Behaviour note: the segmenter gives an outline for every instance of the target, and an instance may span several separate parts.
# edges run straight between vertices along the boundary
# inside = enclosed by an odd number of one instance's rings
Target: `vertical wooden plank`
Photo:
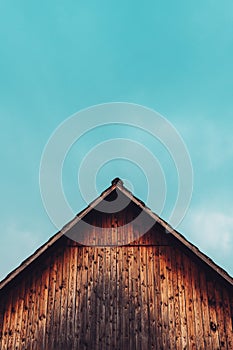
[[[88,229],[86,230],[90,232],[90,241],[89,245],[92,246],[92,247],[97,245],[97,241],[98,239],[96,233],[97,233],[96,229],[95,225],[96,227],[96,214],[95,216],[93,212],[91,215],[91,219],[89,223],[90,225]]]
[[[3,332],[2,336],[3,336],[1,345],[1,349],[3,350],[7,350],[9,334],[11,332],[10,325],[11,318],[12,300],[12,291],[9,291],[8,294],[8,299],[7,303],[5,307],[5,311],[3,323]]]
[[[129,301],[128,299],[129,305],[129,349],[135,349],[136,345],[135,340],[136,340],[135,333],[135,279],[134,262],[134,258],[133,247],[131,246],[132,247],[128,247],[128,260],[129,280]],[[130,237],[132,237],[132,233],[131,232]]]
[[[161,301],[162,303],[161,296],[161,287],[160,268],[160,264],[159,247],[154,245],[153,250],[154,263],[153,270],[153,277],[155,289],[154,288],[155,298],[155,313],[156,321],[157,337],[156,341],[157,349],[161,349],[163,348],[162,335],[162,316]]]
[[[92,247],[88,247],[88,272],[87,291],[87,307],[86,311],[87,315],[86,336],[86,340],[87,346],[89,349],[91,346],[91,336],[93,332],[93,313],[92,304],[94,300],[93,295],[93,274],[94,256],[94,252]]]
[[[0,301],[0,348],[1,348],[3,337],[4,321],[4,315],[5,311],[6,303],[4,296],[2,294]]]
[[[92,250],[91,254],[90,252],[92,262],[90,266],[91,270],[91,279],[89,276],[89,282],[91,289],[92,290],[88,289],[88,295],[89,293],[88,299],[90,296],[90,317],[91,317],[89,325],[90,325],[90,339],[89,348],[98,349],[99,344],[99,340],[97,339],[97,335],[98,323],[97,318],[98,290],[98,271],[97,273],[99,259],[98,258],[98,249],[97,247],[99,243],[99,236],[101,235],[101,231],[97,229],[99,224],[97,221],[99,215],[95,215],[95,217],[92,222],[93,229],[93,234],[95,238],[92,245],[93,246]]]
[[[37,337],[38,341],[36,348],[39,346],[44,349],[45,349],[45,342],[46,322],[47,314],[48,296],[49,276],[50,257],[44,263],[42,274],[40,278],[41,280],[40,294],[39,313],[39,320],[38,333]]]
[[[114,263],[113,251],[111,247],[112,244],[114,244],[113,239],[114,222],[114,218],[113,215],[109,215],[109,226],[108,224],[109,230],[109,242],[108,240],[109,247],[107,247],[107,254],[106,258],[107,270],[108,278],[107,276],[108,290],[107,298],[108,304],[107,302],[108,308],[108,313],[109,331],[109,335],[107,335],[107,339],[106,346],[108,348],[110,348],[114,342],[113,317],[114,319],[113,310],[113,300],[115,291],[114,290],[115,287],[112,282],[113,272],[112,266]]]
[[[154,270],[153,268],[154,264],[154,259],[153,250],[152,246],[148,246],[147,249],[147,260],[148,280],[148,293],[149,313],[149,321],[150,333],[151,349],[156,349],[156,340],[158,336],[157,332],[156,321],[155,305],[156,305],[155,299],[155,295],[154,290],[155,292],[154,278],[154,274],[153,276]]]
[[[128,239],[128,235],[127,226],[125,218],[125,215],[122,215],[120,220],[119,223],[120,227],[118,227],[118,234],[120,238],[121,236],[121,243],[123,247],[126,243],[127,245]]]
[[[32,345],[32,349],[35,350],[37,350],[40,345],[38,342],[39,323],[40,309],[41,290],[41,279],[40,281],[41,275],[42,274],[37,271],[38,272],[34,274],[38,277],[35,278],[35,287],[34,285],[35,291],[35,298],[36,296],[34,303],[33,322],[34,334],[34,341]]]
[[[122,221],[118,216],[117,227],[117,244],[118,246],[122,246],[123,242],[123,232],[121,224],[122,226]]]
[[[102,275],[103,267],[103,256],[102,249],[97,247],[96,252],[96,262],[97,260],[96,269],[96,273],[94,279],[95,279],[96,297],[96,313],[95,317],[96,329],[96,341],[95,345],[96,349],[101,349],[101,344],[102,340],[101,337],[101,326],[103,323],[103,314],[104,316],[103,307],[103,279]]]
[[[228,294],[229,296],[230,310],[229,308],[230,314],[230,320],[229,324],[230,324],[229,328],[231,329],[231,333],[229,334],[228,345],[229,343],[229,348],[232,347],[233,349],[233,299],[232,286],[230,290],[229,288]]]
[[[210,331],[210,324],[209,326],[210,319],[208,301],[208,297],[206,280],[206,276],[205,272],[200,270],[199,273],[200,288],[201,304],[202,318],[203,322],[203,326],[204,344],[206,349],[213,349],[213,346]]]
[[[121,349],[121,340],[123,336],[123,330],[122,326],[123,314],[124,311],[122,305],[124,304],[122,303],[123,297],[123,291],[122,270],[122,247],[120,246],[121,247],[117,247],[117,260],[116,269],[117,267],[116,276],[116,287],[117,295],[116,299],[117,307],[117,313],[116,317],[117,319],[117,323],[116,327],[117,327],[116,331],[117,337],[116,349]],[[119,232],[118,234],[118,239],[120,240],[123,239],[119,237]]]
[[[54,252],[51,258],[50,267],[49,275],[50,274],[49,278],[48,299],[48,304],[47,317],[46,328],[45,349],[54,349],[54,333],[56,325],[55,318],[54,319],[55,298],[56,285],[57,275],[57,256]]]
[[[37,279],[37,286],[36,284],[37,291],[36,310],[37,319],[36,336],[38,347],[40,346],[41,348],[43,345],[43,333],[42,335],[43,329],[41,323],[43,316],[41,313],[41,306],[43,295],[43,287],[42,274],[41,272],[41,277]],[[30,314],[30,309],[28,304],[28,318]],[[30,288],[29,286],[27,293],[28,298],[29,298],[29,294]],[[27,342],[24,349],[27,349]],[[26,327],[28,327],[27,325],[26,323]]]
[[[81,328],[82,320],[82,316],[81,311],[83,295],[83,291],[82,287],[83,283],[83,275],[82,273],[84,268],[83,265],[83,253],[85,248],[83,247],[78,247],[77,257],[77,261],[76,284],[76,290],[75,311],[75,330],[74,345],[74,349],[82,348],[80,346],[80,345],[82,326]]]
[[[56,259],[57,263],[56,262],[57,268],[56,282],[55,289],[54,310],[53,309],[54,318],[53,325],[51,330],[52,334],[51,344],[54,346],[50,349],[56,349],[60,350],[61,348],[61,339],[60,334],[62,331],[61,327],[60,329],[61,319],[61,300],[62,296],[63,280],[63,261],[64,247],[57,249]]]
[[[28,318],[26,328],[27,326],[26,341],[26,345],[28,349],[33,350],[31,349],[36,349],[40,344],[38,339],[39,309],[39,305],[41,297],[41,273],[40,275],[38,269],[37,269],[32,273],[30,286],[28,290],[29,295],[28,312]]]
[[[140,271],[141,291],[142,302],[141,313],[141,328],[142,326],[141,333],[142,331],[141,336],[142,347],[143,349],[147,349],[149,345],[148,339],[149,341],[148,328],[148,321],[149,323],[148,316],[148,306],[147,301],[148,303],[147,296],[147,266],[146,262],[147,252],[147,248],[142,246],[141,247],[140,251],[141,251],[140,267]]]
[[[99,307],[98,319],[99,339],[99,349],[106,349],[105,342],[105,338],[106,330],[105,326],[107,322],[106,317],[107,317],[106,312],[107,314],[106,307],[106,292],[107,294],[106,285],[106,277],[105,273],[106,263],[106,258],[105,254],[106,250],[106,247],[100,249],[98,254],[99,260],[99,280],[98,295],[99,303],[98,301]]]
[[[118,222],[117,216],[114,214],[112,214],[112,225],[111,223],[112,229],[112,238],[111,245],[113,246],[117,246],[118,244],[118,232],[117,228]]]
[[[127,258],[128,278],[128,318],[129,316],[128,323],[128,333],[129,345],[129,349],[135,348],[135,345],[134,340],[132,337],[132,332],[134,335],[134,307],[133,302],[134,294],[132,285],[133,283],[132,279],[133,277],[133,270],[132,265],[133,261],[133,251],[131,246],[133,239],[133,231],[131,222],[130,222],[127,228],[127,233],[129,245],[127,249]],[[127,216],[125,219],[127,220]]]
[[[14,347],[14,346],[16,331],[17,314],[18,308],[18,299],[16,294],[16,290],[14,290],[12,294],[11,312],[10,323],[10,327],[8,338],[8,344],[7,348],[9,349],[13,349]]]
[[[147,315],[147,340],[148,348],[150,348],[151,350],[152,344],[152,338],[150,324],[150,317],[151,319],[150,310],[151,312],[149,301],[149,286],[148,267],[148,259],[149,261],[148,254],[148,235],[146,232],[145,247],[145,252],[144,259],[146,267],[146,271],[145,269],[146,275],[146,297]]]
[[[203,327],[202,315],[201,304],[201,299],[200,288],[199,277],[198,266],[192,262],[191,263],[191,279],[192,283],[193,299],[194,314],[195,320],[195,324],[196,344],[196,348],[201,350],[205,348],[204,340]]]
[[[97,238],[98,236],[97,240],[98,244],[99,247],[103,246],[106,240],[104,232],[104,226],[102,218],[102,216],[95,216],[95,223],[96,227],[95,227]]]
[[[222,287],[223,296],[224,314],[224,319],[226,335],[227,349],[233,349],[233,339],[232,318],[230,306],[230,302],[229,297],[232,297],[232,294],[229,293],[225,286]]]
[[[70,259],[69,266],[69,275],[68,290],[67,297],[68,295],[67,310],[67,348],[72,349],[74,343],[75,325],[75,310],[76,288],[76,272],[77,266],[76,268],[77,258],[77,247],[73,244],[70,241],[69,258]]]
[[[123,269],[122,273],[123,285],[123,298],[122,302],[123,310],[123,318],[122,322],[123,326],[123,334],[121,348],[124,349],[129,349],[129,298],[129,277],[128,256],[128,247],[126,246],[122,247],[123,251],[122,262],[123,260]]]
[[[160,273],[160,281],[161,299],[161,303],[162,323],[162,340],[163,348],[166,349],[170,349],[169,328],[168,306],[167,282],[167,278],[166,271],[167,273],[166,266],[166,249],[163,245],[159,249],[159,253]]]
[[[176,336],[175,319],[175,315],[174,296],[173,283],[172,276],[174,272],[172,271],[171,254],[171,248],[167,246],[165,250],[166,254],[166,270],[167,290],[168,310],[169,330],[169,336],[170,348],[175,350],[176,346]]]
[[[106,232],[107,233],[106,236],[106,243],[105,241],[106,246],[111,246],[112,244],[112,224],[111,215],[106,215],[106,227],[108,228]]]
[[[172,272],[171,270],[172,276],[173,289],[174,303],[174,323],[176,339],[175,345],[175,349],[180,349],[182,348],[182,344],[181,323],[181,315],[180,311],[179,294],[179,290],[178,275],[179,271],[177,271],[176,251],[175,247],[171,247],[171,266]]]
[[[136,285],[136,301],[135,301],[137,305],[136,310],[136,316],[135,314],[137,327],[136,342],[136,348],[139,350],[143,349],[142,348],[142,337],[141,339],[142,327],[141,319],[142,311],[141,313],[142,305],[141,287],[140,270],[140,262],[141,254],[140,247],[138,246],[134,248],[135,250],[135,254],[136,258],[135,263]]]
[[[81,289],[82,287],[81,294],[82,295],[81,302],[81,330],[80,347],[84,349],[87,349],[87,340],[86,333],[88,320],[87,317],[87,305],[88,299],[87,301],[88,295],[88,248],[84,246],[83,255],[83,261],[82,280],[82,284]]]
[[[181,252],[177,248],[176,252],[177,272],[178,279],[179,299],[180,312],[181,324],[181,337],[182,349],[187,349],[188,347],[188,336],[187,321],[186,308],[185,291],[184,278],[184,273],[183,262],[181,258]]]
[[[66,343],[67,323],[67,314],[68,296],[69,276],[69,250],[65,245],[63,254],[62,271],[62,284],[60,285],[61,293],[61,300],[60,321],[60,339],[59,343],[61,347],[65,348],[66,347]]]
[[[117,302],[117,297],[118,293],[117,288],[117,258],[118,260],[117,253],[117,247],[112,247],[111,250],[111,284],[110,305],[111,314],[112,326],[112,332],[111,345],[113,349],[117,349],[117,307],[118,309]],[[116,229],[114,229],[114,236],[116,240]]]
[[[91,340],[90,347],[94,349],[98,349],[99,347],[99,339],[98,341],[99,334],[97,333],[98,325],[98,320],[97,322],[98,314],[99,301],[98,294],[98,281],[99,283],[98,274],[99,265],[98,252],[98,248],[94,246],[93,251],[94,256],[92,273],[93,277],[93,286],[92,295],[93,293],[92,300],[92,321]]]
[[[112,329],[112,324],[111,320],[112,314],[112,308],[110,304],[110,300],[111,288],[110,284],[111,276],[111,250],[109,246],[105,248],[105,269],[104,274],[105,272],[104,289],[104,294],[105,314],[105,349],[109,349],[111,345]],[[108,233],[108,243],[111,237]]]
[[[25,285],[24,304],[22,317],[21,332],[21,347],[22,349],[26,349],[27,347],[27,331],[28,327],[29,309],[29,293],[31,285],[31,277],[30,275],[25,278]]]
[[[195,326],[194,315],[193,301],[192,284],[191,276],[190,263],[190,258],[188,257],[183,253],[182,255],[184,271],[184,284],[185,290],[184,290],[186,309],[187,320],[188,334],[188,338],[189,348],[196,348]]]
[[[212,340],[213,348],[214,349],[219,349],[220,346],[219,341],[217,322],[216,309],[215,289],[215,282],[209,279],[213,276],[208,276],[207,283],[208,298],[209,312],[209,317],[210,315],[209,322],[210,332]]]
[[[219,283],[216,283],[215,288],[216,310],[217,320],[218,321],[217,326],[219,334],[220,349],[225,349],[227,348],[227,344],[225,331],[224,322],[224,312],[222,296],[221,289]]]
[[[18,296],[19,300],[19,305],[17,314],[16,331],[15,346],[14,344],[15,349],[19,349],[21,341],[21,331],[23,312],[24,304],[25,286],[25,280],[22,280],[20,287],[20,291]]]

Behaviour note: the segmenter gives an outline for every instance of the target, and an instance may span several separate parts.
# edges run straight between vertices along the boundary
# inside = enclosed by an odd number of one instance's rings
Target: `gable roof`
[[[22,272],[45,252],[53,245],[63,236],[65,235],[92,210],[116,189],[118,190],[127,197],[137,206],[151,217],[156,222],[160,224],[171,236],[175,238],[183,245],[187,248],[197,257],[213,270],[221,277],[233,287],[233,278],[229,274],[206,255],[199,250],[196,246],[191,243],[181,234],[170,226],[167,222],[162,219],[149,208],[139,199],[134,196],[128,189],[124,187],[122,180],[118,178],[116,178],[112,181],[112,185],[103,192],[102,192],[100,196],[92,202],[83,210],[78,214],[68,223],[59,231],[44,244],[34,252],[34,253],[21,263],[21,265],[15,269],[4,278],[0,283],[0,291]]]

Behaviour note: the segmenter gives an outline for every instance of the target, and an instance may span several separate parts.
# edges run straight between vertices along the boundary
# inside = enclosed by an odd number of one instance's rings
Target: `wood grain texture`
[[[232,288],[184,247],[173,239],[157,224],[147,232],[143,232],[144,218],[142,223],[129,224],[138,213],[131,208],[117,214],[90,215],[86,220],[92,224],[87,235],[87,242],[85,246],[63,237],[18,277],[1,293],[0,348],[5,350],[17,349],[21,350],[36,349],[54,350],[67,349],[130,349],[134,350],[155,349],[208,349],[233,349],[232,324]],[[101,227],[108,228],[101,237]],[[118,242],[125,242],[125,245],[117,246]]]

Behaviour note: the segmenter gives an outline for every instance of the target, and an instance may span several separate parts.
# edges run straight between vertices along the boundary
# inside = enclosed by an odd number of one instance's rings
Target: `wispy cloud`
[[[188,214],[183,223],[183,227],[185,232],[189,232],[189,238],[194,244],[198,246],[200,250],[204,252],[218,264],[222,267],[226,269],[230,274],[233,274],[232,266],[231,266],[233,246],[233,216],[227,213],[222,212],[214,209],[204,208],[193,210]]]

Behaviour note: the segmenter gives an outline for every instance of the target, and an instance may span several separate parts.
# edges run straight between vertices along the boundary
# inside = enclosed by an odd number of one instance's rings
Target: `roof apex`
[[[118,177],[117,177],[113,179],[111,183],[112,183],[112,187],[114,185],[119,185],[117,186],[123,187],[124,184],[122,180]]]

